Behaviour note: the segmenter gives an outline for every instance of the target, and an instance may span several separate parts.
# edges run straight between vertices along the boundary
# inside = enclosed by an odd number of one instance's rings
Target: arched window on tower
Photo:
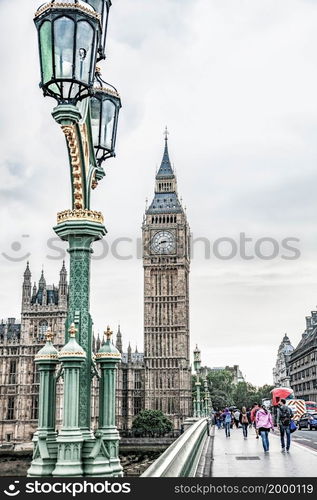
[[[33,396],[32,397],[31,415],[31,419],[33,420],[37,420],[38,418],[38,412],[39,400],[39,396],[35,395]]]
[[[45,339],[45,334],[47,330],[48,326],[48,322],[45,320],[41,320],[39,324],[38,336],[38,340],[42,341],[43,340]]]
[[[38,366],[34,361],[33,363],[33,367],[32,380],[32,384],[39,384],[40,380],[40,375],[38,370]]]
[[[9,384],[16,384],[16,360],[12,360],[10,361],[9,372]]]

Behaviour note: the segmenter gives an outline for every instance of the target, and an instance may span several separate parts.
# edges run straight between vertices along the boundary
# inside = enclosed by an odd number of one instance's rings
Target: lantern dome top
[[[51,0],[51,1],[43,4],[39,7],[35,14],[35,18],[39,16],[46,11],[50,9],[78,9],[100,20],[100,16],[93,7],[93,6],[86,2],[82,0]]]

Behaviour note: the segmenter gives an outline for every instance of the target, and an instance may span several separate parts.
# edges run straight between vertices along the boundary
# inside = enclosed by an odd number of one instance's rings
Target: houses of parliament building
[[[179,428],[183,420],[192,414],[191,378],[189,332],[189,272],[190,268],[189,229],[185,212],[177,195],[177,180],[170,161],[166,134],[163,158],[155,179],[155,191],[153,201],[146,210],[142,224],[144,281],[144,353],[132,350],[130,344],[126,353],[122,349],[122,334],[119,327],[114,341],[123,357],[117,373],[116,411],[118,429],[130,429],[135,416],[143,409],[160,409],[173,421],[175,429]],[[38,283],[32,284],[31,270],[27,262],[23,279],[21,313],[21,321],[10,318],[0,323],[0,443],[24,443],[30,441],[37,427],[39,396],[39,376],[34,361],[34,356],[43,345],[46,329],[51,326],[56,348],[60,349],[64,344],[65,323],[67,314],[68,290],[67,273],[64,262],[60,271],[58,286],[47,285],[43,271]],[[98,385],[94,381],[93,389],[92,418],[94,426],[98,418]],[[62,382],[57,385],[57,423],[62,421]],[[93,338],[93,353],[100,348],[100,338]]]

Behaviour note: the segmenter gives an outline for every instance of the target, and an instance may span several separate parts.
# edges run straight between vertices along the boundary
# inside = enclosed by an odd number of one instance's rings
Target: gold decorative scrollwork
[[[35,357],[36,360],[47,359],[56,359],[58,358],[57,354],[48,354],[44,355],[40,354],[36,354]]]
[[[73,182],[73,189],[74,203],[75,209],[79,210],[84,208],[83,203],[83,183],[81,167],[80,156],[79,144],[76,132],[75,126],[71,125],[65,125],[61,127],[66,137],[68,144],[71,161],[72,172]]]
[[[95,190],[94,189],[98,186],[98,181],[96,179],[95,172],[94,174],[91,181],[91,189]]]
[[[85,353],[80,351],[74,352],[69,352],[61,351],[58,355],[59,358],[64,357],[70,356],[71,357],[86,357],[86,355]]]
[[[42,13],[51,8],[59,8],[76,9],[80,10],[84,12],[92,17],[97,19],[100,21],[101,18],[99,14],[88,8],[87,8],[81,4],[72,4],[60,2],[61,3],[52,3],[51,1],[51,3],[43,5],[36,11],[35,16],[36,17],[40,16]]]
[[[111,353],[102,352],[100,353],[96,353],[96,359],[105,358],[121,358],[121,356],[120,352],[118,353],[113,352],[115,353],[109,352]]]
[[[57,216],[57,222],[58,224],[63,222],[67,220],[78,220],[83,219],[92,221],[97,222],[103,224],[104,220],[102,213],[98,211],[95,211],[87,209],[81,209],[77,210],[66,210],[58,213]]]
[[[89,143],[86,123],[82,123],[84,124],[79,124],[80,133],[82,140],[82,144],[83,152],[85,167],[86,174],[88,177],[89,165]]]

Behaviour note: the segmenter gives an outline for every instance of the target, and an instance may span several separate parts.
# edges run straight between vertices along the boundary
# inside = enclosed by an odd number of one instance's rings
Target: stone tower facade
[[[16,324],[13,318],[0,325],[0,354],[1,362],[0,385],[0,436],[2,441],[26,442],[30,441],[37,427],[38,409],[39,376],[34,361],[34,355],[43,347],[45,331],[50,326],[54,335],[54,343],[57,348],[62,348],[64,341],[64,333],[67,310],[67,273],[63,262],[58,286],[47,286],[43,271],[39,283],[32,286],[29,263],[26,267],[22,288],[21,324]],[[61,420],[61,384],[57,386],[57,418]]]
[[[289,369],[290,357],[294,349],[287,334],[285,334],[279,346],[278,351],[275,367],[273,369],[273,380],[275,387],[283,386],[284,387],[291,387]]]
[[[146,409],[160,409],[172,419],[175,428],[179,428],[184,418],[190,416],[192,407],[191,394],[190,344],[189,327],[189,311],[190,231],[185,212],[178,198],[176,177],[169,158],[167,135],[166,134],[163,158],[155,180],[155,194],[152,202],[146,211],[142,228],[143,242],[144,290],[144,348],[145,390],[144,403]]]

